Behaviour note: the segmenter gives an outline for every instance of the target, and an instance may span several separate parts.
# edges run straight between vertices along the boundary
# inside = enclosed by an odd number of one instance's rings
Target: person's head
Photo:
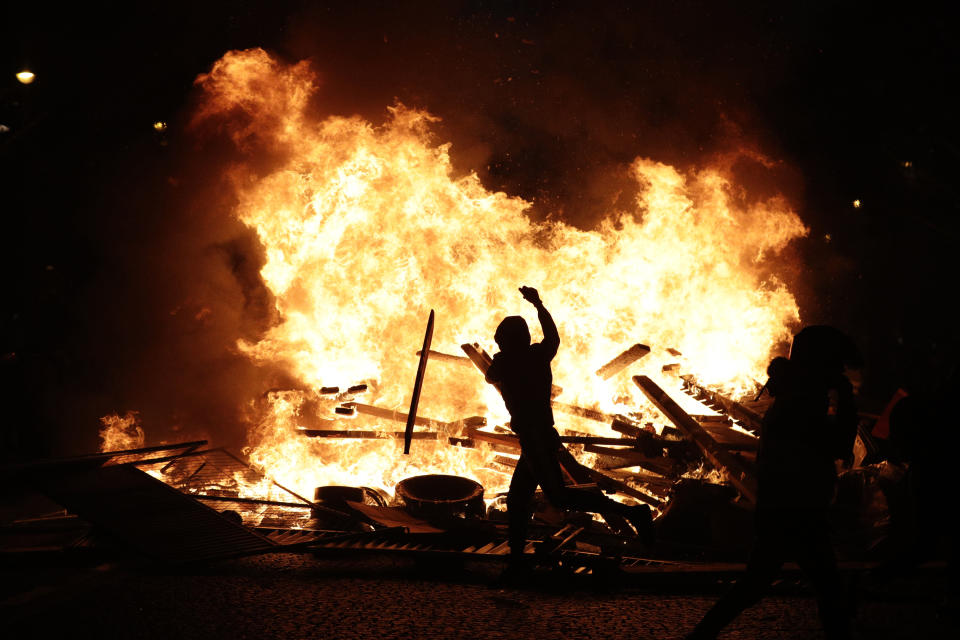
[[[781,357],[777,357],[772,360],[767,369],[768,380],[765,386],[770,395],[775,397],[787,389],[788,389],[792,382],[792,364],[787,358]]]
[[[522,349],[530,345],[531,339],[528,327],[526,322],[521,316],[507,316],[499,325],[495,333],[495,340],[501,351],[506,353]]]
[[[820,375],[829,376],[843,374],[845,367],[858,368],[863,364],[862,356],[851,338],[836,328],[824,325],[807,326],[794,337],[790,355],[790,361]]]

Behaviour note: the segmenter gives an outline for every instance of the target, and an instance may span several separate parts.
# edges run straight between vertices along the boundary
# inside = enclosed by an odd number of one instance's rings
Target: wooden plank
[[[476,441],[486,442],[491,444],[495,444],[517,450],[520,449],[519,439],[515,435],[509,434],[499,434],[481,430],[476,427],[468,427],[467,433],[470,439]]]
[[[759,443],[759,439],[754,435],[736,430],[722,424],[714,423],[701,423],[701,425],[718,443],[731,450],[754,451],[758,449]]]
[[[364,414],[399,422],[408,422],[408,414],[400,411],[359,403],[352,402],[347,404],[354,407],[358,413]],[[413,423],[419,426],[438,427],[442,428],[448,425],[446,422],[420,416],[416,416]]]
[[[463,365],[471,365],[471,359],[467,357],[450,354],[433,350],[428,350],[429,357],[434,360],[450,362]],[[416,356],[421,356],[422,350],[416,352]]]
[[[756,479],[737,459],[719,444],[713,438],[697,421],[692,418],[664,391],[652,380],[645,376],[634,376],[633,381],[647,397],[684,435],[698,446],[705,456],[718,470],[722,471],[747,500],[756,503]]]
[[[406,435],[406,431],[383,431],[361,430],[337,430],[315,429],[299,429],[297,432],[306,437],[321,438],[346,439],[405,439]],[[441,436],[437,431],[422,431],[420,432],[413,432],[410,437],[418,440],[437,439]]]
[[[472,363],[486,376],[487,371],[492,363],[492,358],[481,348],[476,344],[462,344],[461,348]]]
[[[467,432],[470,439],[506,446],[519,449],[519,440],[515,434],[505,434],[483,431],[478,428],[470,427]],[[565,444],[606,445],[612,445],[631,446],[635,444],[634,439],[594,436],[560,436],[560,441]]]
[[[621,371],[634,362],[647,355],[650,351],[649,347],[639,343],[633,345],[597,370],[596,375],[604,380],[608,379]]]
[[[585,451],[601,456],[605,468],[620,468],[626,466],[638,466],[664,476],[676,477],[681,470],[670,459],[662,457],[653,457],[636,450],[624,449],[615,449],[607,447],[592,445],[586,445]],[[609,457],[618,461],[613,464],[608,462]]]
[[[559,411],[599,422],[608,423],[614,419],[613,415],[604,413],[600,411],[559,402],[555,401],[551,401],[551,407]]]
[[[753,432],[758,433],[761,427],[762,417],[759,413],[724,395],[700,385],[692,375],[681,376],[684,382],[684,391],[695,398],[713,406],[717,410],[722,412],[740,423]]]
[[[435,312],[431,309],[429,316],[414,385],[412,397],[405,428],[404,449],[404,455],[409,454],[414,426],[426,368],[429,358],[430,348],[433,336],[435,317]]]

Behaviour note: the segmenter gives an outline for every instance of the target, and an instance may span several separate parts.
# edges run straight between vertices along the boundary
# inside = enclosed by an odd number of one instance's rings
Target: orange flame
[[[258,342],[241,342],[239,348],[251,358],[284,365],[308,389],[274,392],[256,408],[249,455],[282,482],[303,493],[320,484],[365,484],[389,489],[404,476],[426,472],[456,473],[478,479],[490,489],[503,488],[507,475],[486,469],[491,452],[416,442],[411,456],[401,456],[395,440],[334,442],[303,439],[294,428],[333,420],[333,404],[315,393],[322,386],[369,381],[376,405],[406,410],[427,312],[437,309],[434,349],[458,354],[460,343],[477,341],[493,353],[493,329],[504,316],[522,313],[536,333],[536,316],[516,292],[519,285],[536,286],[560,327],[562,345],[554,365],[555,383],[566,389],[559,400],[606,409],[653,411],[622,374],[604,382],[592,373],[629,345],[640,341],[654,348],[632,371],[659,376],[661,366],[675,360],[665,349],[676,346],[702,381],[740,391],[754,388],[775,345],[791,337],[790,326],[800,320],[795,299],[770,270],[769,259],[808,230],[781,197],[744,206],[726,166],[710,167],[686,173],[647,158],[636,158],[630,169],[641,190],[632,210],[608,212],[595,230],[580,230],[557,220],[537,225],[527,217],[528,201],[486,189],[476,174],[455,177],[446,144],[436,144],[430,135],[435,116],[397,104],[380,127],[357,117],[310,118],[307,108],[315,78],[305,62],[287,67],[256,49],[228,53],[197,81],[205,95],[197,119],[223,121],[242,150],[264,149],[282,160],[267,176],[240,165],[232,173],[239,201],[236,216],[256,232],[267,253],[261,276],[274,295],[281,320]],[[428,368],[419,413],[447,422],[475,414],[501,421],[509,419],[497,394],[476,371],[437,361]]]
[[[145,440],[145,434],[140,422],[137,412],[129,411],[123,416],[116,414],[110,414],[100,419],[102,425],[99,435],[101,441],[100,452],[116,451],[143,448]]]

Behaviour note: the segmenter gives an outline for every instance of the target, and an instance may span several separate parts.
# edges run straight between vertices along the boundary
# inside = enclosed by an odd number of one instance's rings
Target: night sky
[[[631,194],[624,167],[639,155],[687,169],[745,144],[777,162],[771,169],[747,160],[737,165],[738,178],[754,198],[783,192],[812,231],[795,246],[787,272],[805,323],[832,323],[851,333],[866,355],[862,407],[876,411],[896,388],[936,390],[953,372],[957,336],[948,310],[956,289],[958,162],[955,23],[947,13],[910,3],[893,12],[870,6],[799,3],[788,9],[758,2],[590,3],[448,2],[420,3],[222,2],[156,3],[110,11],[40,5],[10,9],[4,16],[0,81],[4,293],[0,307],[0,365],[3,406],[2,458],[77,453],[96,449],[97,417],[113,411],[139,410],[148,434],[172,439],[171,424],[188,434],[216,435],[221,445],[243,443],[237,398],[250,389],[283,383],[279,373],[260,370],[232,352],[237,338],[257,336],[271,321],[269,300],[257,276],[261,254],[250,234],[225,214],[229,204],[217,190],[216,170],[231,158],[227,145],[200,141],[186,126],[197,95],[192,81],[228,50],[261,46],[287,62],[310,58],[322,81],[314,107],[319,115],[358,113],[378,123],[395,100],[439,115],[438,139],[450,141],[457,171],[477,171],[486,186],[534,201],[534,217],[556,216],[585,228]],[[193,306],[215,298],[213,322],[197,327]],[[25,87],[13,75],[25,67],[37,73],[37,82]],[[165,133],[152,129],[157,119],[169,123]]]

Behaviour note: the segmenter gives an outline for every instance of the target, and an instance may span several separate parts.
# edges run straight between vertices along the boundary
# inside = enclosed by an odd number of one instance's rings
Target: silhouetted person
[[[849,610],[830,539],[827,512],[833,497],[836,480],[836,460],[847,460],[851,455],[856,432],[857,417],[851,384],[844,374],[844,364],[859,364],[860,356],[851,340],[833,327],[814,326],[803,329],[794,339],[790,360],[779,356],[769,364],[767,389],[775,400],[763,417],[757,461],[758,495],[756,510],[756,538],[745,573],[705,616],[688,638],[713,638],[746,608],[759,601],[785,561],[795,560],[815,590],[821,619],[827,638],[849,638]]]
[[[938,594],[941,612],[956,616],[958,598],[960,594],[960,531],[954,523],[953,502],[944,497],[947,490],[955,481],[956,452],[960,446],[956,425],[953,392],[960,381],[955,369],[945,382],[932,389],[916,389],[896,404],[890,416],[890,430],[891,458],[908,466],[900,486],[890,488],[894,495],[887,495],[890,517],[890,534],[888,556],[873,574],[874,580],[896,577],[914,569],[922,563],[943,556],[947,562],[944,580],[944,591]]]
[[[501,351],[494,356],[486,375],[486,381],[497,386],[511,415],[511,428],[519,438],[521,454],[512,478],[507,498],[511,568],[524,569],[523,556],[529,520],[532,515],[531,503],[538,484],[552,505],[562,509],[598,513],[614,513],[625,517],[641,536],[648,535],[651,525],[650,509],[645,505],[628,506],[615,501],[600,493],[565,486],[559,458],[571,456],[563,446],[554,425],[551,403],[552,374],[550,363],[557,352],[560,341],[556,325],[534,288],[521,287],[520,292],[537,310],[544,337],[543,342],[532,344],[526,321],[520,316],[509,316],[502,321],[496,330],[495,339]]]

